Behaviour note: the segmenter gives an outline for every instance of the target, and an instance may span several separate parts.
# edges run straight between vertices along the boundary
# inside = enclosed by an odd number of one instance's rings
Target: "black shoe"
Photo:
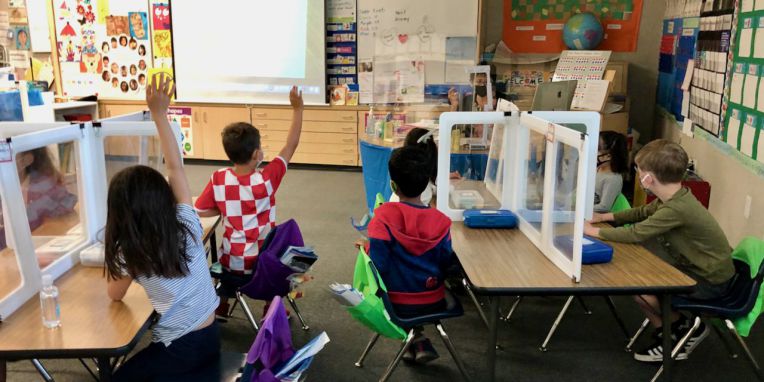
[[[649,363],[662,362],[663,360],[663,343],[662,338],[659,338],[651,345],[640,351],[634,352],[634,359],[641,362],[651,362]],[[683,360],[687,359],[687,353],[680,352],[674,360]],[[676,344],[676,340],[672,336],[672,345]]]

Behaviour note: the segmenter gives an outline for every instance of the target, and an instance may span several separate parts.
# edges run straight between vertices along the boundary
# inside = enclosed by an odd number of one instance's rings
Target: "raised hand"
[[[164,73],[156,73],[153,77],[150,83],[146,88],[146,102],[152,114],[155,115],[166,114],[166,113],[171,102],[171,98],[175,91],[175,85],[171,77],[168,76]]]
[[[295,109],[301,109],[304,107],[304,103],[302,97],[302,91],[300,90],[298,91],[297,87],[293,86],[290,92],[289,97],[290,103],[294,110]]]

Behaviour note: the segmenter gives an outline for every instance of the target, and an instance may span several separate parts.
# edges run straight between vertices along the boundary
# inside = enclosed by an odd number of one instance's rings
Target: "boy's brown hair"
[[[659,139],[650,142],[641,149],[637,154],[635,158],[636,163],[642,171],[648,171],[652,172],[660,183],[678,183],[683,180],[687,169],[689,160],[686,152],[680,145],[664,139]]]
[[[226,153],[230,160],[235,164],[246,164],[250,162],[255,151],[261,147],[260,134],[258,130],[251,124],[244,122],[238,122],[230,124],[224,128],[221,134],[223,146]]]

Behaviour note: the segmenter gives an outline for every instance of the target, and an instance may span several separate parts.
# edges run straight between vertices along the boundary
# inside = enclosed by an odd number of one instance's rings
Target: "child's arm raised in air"
[[[293,86],[289,95],[290,104],[292,105],[293,111],[292,123],[288,135],[286,143],[278,155],[288,162],[290,162],[293,155],[296,150],[299,143],[302,127],[302,122],[304,105],[302,97],[302,91],[298,91],[296,86]]]
[[[167,116],[168,108],[171,100],[171,96],[175,90],[175,86],[171,79],[163,73],[158,73],[153,76],[151,83],[146,87],[146,101],[151,112],[152,119],[156,125],[161,144],[161,148],[165,159],[165,166],[168,173],[169,183],[173,191],[177,203],[192,205],[192,199],[190,190],[183,166],[180,152],[178,144],[170,125]]]

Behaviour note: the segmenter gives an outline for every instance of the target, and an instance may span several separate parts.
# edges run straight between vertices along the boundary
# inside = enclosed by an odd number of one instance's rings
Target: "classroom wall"
[[[696,170],[700,176],[711,184],[711,196],[709,210],[719,223],[726,234],[731,246],[736,246],[743,237],[751,235],[760,238],[764,238],[764,187],[764,169],[723,142],[701,131],[696,133],[695,139],[682,134],[679,126],[673,117],[664,112],[657,117],[659,135],[681,144],[696,163]],[[743,214],[747,195],[752,197],[750,216],[746,219]]]
[[[657,0],[644,0],[637,48],[636,52],[620,53],[615,53],[611,56],[611,60],[629,62],[628,92],[631,99],[630,125],[641,133],[641,140],[645,142],[655,136],[654,122],[656,118],[654,114],[658,71],[659,48],[662,30],[662,21],[665,10],[665,2]],[[483,0],[483,13],[484,17],[482,28],[484,46],[493,43],[498,43],[501,39],[503,28],[503,6],[504,0]]]

